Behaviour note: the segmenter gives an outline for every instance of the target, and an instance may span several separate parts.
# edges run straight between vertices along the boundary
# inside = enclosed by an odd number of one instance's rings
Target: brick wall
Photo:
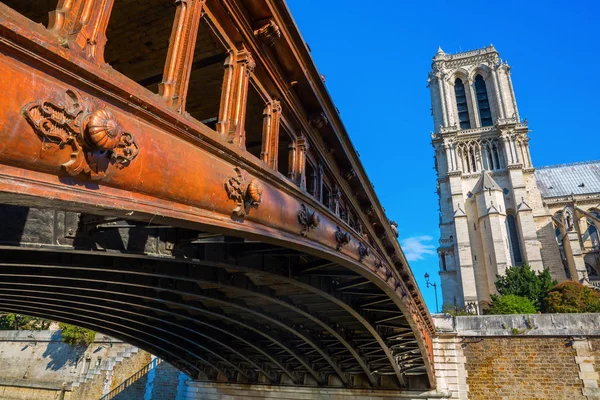
[[[466,359],[467,379],[470,399],[485,399],[489,400],[510,398],[515,399],[561,399],[582,398],[582,383],[579,377],[579,368],[575,361],[576,351],[564,338],[509,337],[507,338],[484,338],[467,341],[462,347]]]
[[[451,398],[492,400],[497,399],[600,399],[599,377],[600,365],[600,314],[537,314],[533,315],[493,315],[487,316],[451,317],[443,315],[433,315],[438,335],[434,339],[434,357],[438,390],[447,390]]]

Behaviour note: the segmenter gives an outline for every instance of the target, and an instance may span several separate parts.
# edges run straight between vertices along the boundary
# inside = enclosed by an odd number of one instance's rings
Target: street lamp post
[[[426,286],[428,289],[431,285],[434,289],[435,298],[436,308],[436,313],[439,313],[438,301],[437,294],[437,284],[435,283],[430,283],[429,279],[430,277],[428,273],[425,273],[424,277],[425,277],[426,282]]]

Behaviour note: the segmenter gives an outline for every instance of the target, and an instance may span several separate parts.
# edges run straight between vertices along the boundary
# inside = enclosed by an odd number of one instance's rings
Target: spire
[[[441,47],[442,46],[438,46],[438,49],[436,53],[434,58],[437,58],[442,56],[446,54],[445,53]]]

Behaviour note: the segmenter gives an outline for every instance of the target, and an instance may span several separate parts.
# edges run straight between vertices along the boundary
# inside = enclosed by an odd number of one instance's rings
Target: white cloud
[[[436,254],[436,249],[435,245],[426,243],[432,241],[433,237],[425,235],[423,236],[418,236],[401,239],[400,243],[403,250],[408,261],[415,261],[424,259],[426,255],[427,256]]]

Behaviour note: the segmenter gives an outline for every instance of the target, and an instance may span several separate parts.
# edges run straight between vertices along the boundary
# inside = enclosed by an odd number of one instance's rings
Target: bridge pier
[[[377,400],[410,399],[445,400],[450,398],[449,393],[432,390],[375,390],[314,387],[310,388],[304,387],[294,387],[259,385],[233,384],[224,384],[211,382],[193,381],[189,380],[186,384],[181,400],[201,400],[245,399],[258,400],[266,399],[289,400],[354,400],[362,399]]]

